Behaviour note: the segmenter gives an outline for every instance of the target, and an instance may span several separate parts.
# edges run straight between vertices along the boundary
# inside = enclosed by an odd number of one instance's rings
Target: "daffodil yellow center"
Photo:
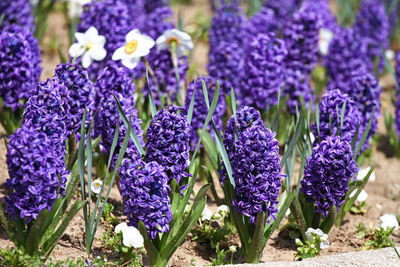
[[[178,44],[179,44],[179,40],[175,37],[170,37],[167,41],[167,43],[170,47],[174,41],[175,43]]]
[[[86,46],[86,50],[88,50],[88,51],[92,49],[93,47],[93,43],[92,42],[88,42],[84,45]]]
[[[138,41],[137,40],[133,40],[129,42],[125,45],[125,53],[130,55],[130,54],[134,53],[137,49],[138,45]]]

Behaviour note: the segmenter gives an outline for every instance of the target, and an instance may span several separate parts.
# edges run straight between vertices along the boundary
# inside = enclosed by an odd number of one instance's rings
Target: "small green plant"
[[[114,209],[114,206],[110,203],[106,203],[103,214],[103,217],[105,221],[113,225],[114,226],[118,224],[119,222],[117,218],[113,213]],[[102,202],[101,205],[103,204]]]
[[[393,242],[390,237],[394,229],[394,227],[386,229],[380,226],[373,228],[369,229],[361,222],[356,226],[359,236],[365,240],[364,246],[363,250],[372,249],[378,249],[388,247],[392,247]]]
[[[350,211],[352,214],[363,215],[367,213],[368,209],[367,205],[365,201],[361,201],[363,202],[357,202],[353,204],[353,205],[350,209]]]
[[[221,251],[219,248],[219,243],[217,243],[216,247],[216,251],[217,257],[215,258],[210,258],[211,261],[213,266],[216,266],[228,264],[232,264],[233,260],[233,256],[236,251],[237,251],[236,246],[232,246],[227,250],[222,249]],[[226,258],[229,253],[231,253],[231,255],[230,262],[226,261]]]
[[[311,258],[319,255],[321,251],[321,238],[318,234],[312,233],[312,239],[310,240],[306,240],[303,242],[299,239],[295,240],[297,246],[297,252],[295,256],[295,260],[299,261],[307,258]]]

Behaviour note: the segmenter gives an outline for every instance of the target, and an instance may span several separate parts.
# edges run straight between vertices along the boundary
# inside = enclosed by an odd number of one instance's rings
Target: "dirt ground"
[[[362,250],[363,240],[357,236],[356,226],[360,221],[371,227],[379,224],[379,217],[386,213],[399,213],[400,199],[400,159],[386,156],[389,152],[385,150],[378,150],[375,144],[369,164],[375,167],[376,180],[368,184],[365,189],[368,194],[368,211],[364,216],[348,214],[341,229],[333,228],[329,235],[330,247],[321,254],[326,255],[345,252]],[[52,13],[49,19],[49,28],[41,46],[43,52],[42,61],[43,72],[42,80],[51,77],[56,66],[60,61],[57,50],[48,48],[53,39],[66,55],[68,47],[68,40],[63,16],[59,13]],[[87,258],[84,246],[84,223],[83,214],[78,214],[74,219],[51,256],[53,259],[82,258]],[[215,257],[215,250],[192,241],[188,238],[172,257],[170,266],[207,265],[211,264],[210,257]],[[294,241],[284,235],[279,236],[277,230],[266,245],[261,261],[265,262],[276,261],[293,261],[296,248]],[[211,14],[207,0],[194,0],[192,6],[185,6],[181,12],[185,25],[191,25],[196,13]],[[208,46],[204,43],[196,43],[192,59],[196,64],[198,73],[204,73],[207,62]],[[4,183],[8,177],[6,162],[6,150],[4,139],[0,139],[0,198],[5,189]],[[100,238],[107,229],[100,223],[93,247],[93,256],[106,255],[112,257],[112,252],[104,250]],[[393,109],[390,99],[391,91],[393,87],[386,76],[382,82],[385,86],[385,91],[382,96],[383,109],[393,114]],[[123,207],[118,190],[114,187],[110,202],[116,206],[115,214],[123,220]],[[6,235],[0,228],[0,249],[13,245]],[[381,116],[379,123],[379,129],[378,134],[385,136],[384,122]],[[400,246],[400,230],[396,230],[392,236],[396,244]],[[210,209],[216,210],[216,206],[213,202],[209,201],[208,205]],[[243,260],[236,256],[234,262],[239,264]],[[237,237],[233,240],[239,245],[239,241]]]

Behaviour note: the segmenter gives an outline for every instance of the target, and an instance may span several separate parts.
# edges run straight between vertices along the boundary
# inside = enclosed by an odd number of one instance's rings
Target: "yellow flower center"
[[[167,41],[167,43],[170,47],[174,41],[177,45],[179,44],[179,40],[175,37],[170,37]]]
[[[88,42],[84,45],[86,46],[86,50],[88,51],[92,49],[94,45],[93,44],[92,42]]]
[[[138,41],[137,40],[133,40],[129,42],[125,45],[125,53],[129,55],[133,53],[137,50],[138,45]]]

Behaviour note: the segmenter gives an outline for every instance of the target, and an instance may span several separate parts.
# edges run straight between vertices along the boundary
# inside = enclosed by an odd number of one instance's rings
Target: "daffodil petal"
[[[129,42],[136,39],[137,41],[138,37],[139,35],[140,37],[140,31],[137,29],[133,29],[135,30],[132,30],[126,35],[125,40],[127,42]]]
[[[82,59],[82,65],[84,68],[88,68],[91,64],[93,61],[89,53],[84,53]]]
[[[90,55],[91,58],[97,61],[100,61],[104,59],[106,55],[106,51],[103,47],[96,45],[89,51]]]
[[[69,49],[69,55],[74,58],[76,58],[82,55],[85,51],[85,49],[78,43],[74,43]]]
[[[126,67],[130,69],[134,69],[138,64],[140,62],[140,58],[132,57],[130,57],[122,60],[122,64]]]
[[[75,38],[78,42],[79,43],[83,44],[86,43],[86,37],[84,33],[75,32],[77,33],[74,34]]]
[[[112,60],[116,61],[119,60],[127,58],[128,56],[125,52],[125,47],[121,47],[116,50],[115,51],[112,57]]]
[[[96,28],[92,26],[86,31],[85,35],[88,41],[89,40],[95,40],[98,35],[98,32]]]

